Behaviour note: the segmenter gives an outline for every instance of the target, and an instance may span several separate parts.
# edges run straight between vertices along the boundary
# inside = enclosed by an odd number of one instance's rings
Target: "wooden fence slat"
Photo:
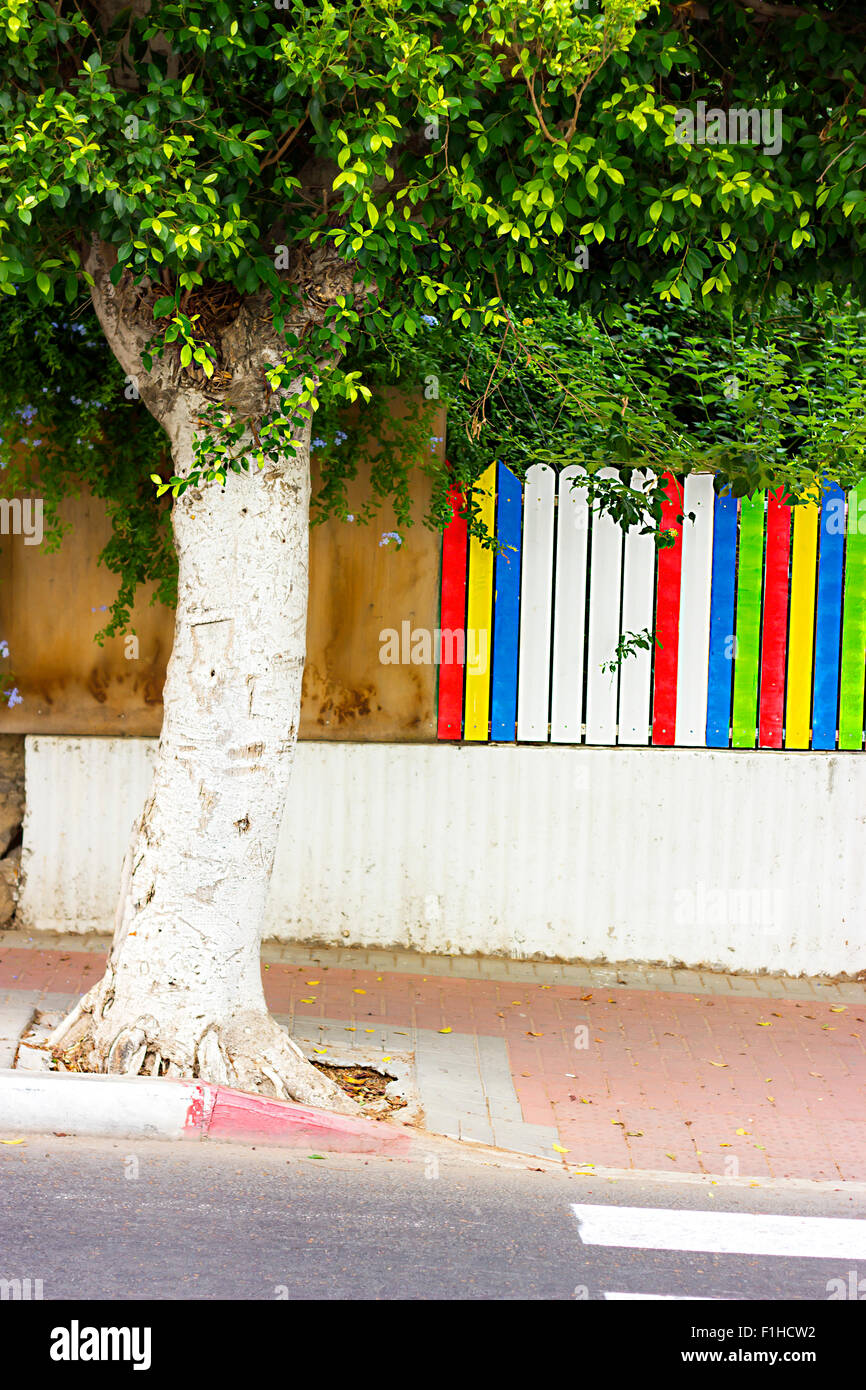
[[[866,672],[866,523],[861,528],[861,505],[866,510],[866,484],[861,484],[848,495],[848,510],[843,625],[840,682],[839,749],[858,750],[863,747],[864,723],[864,676]]]
[[[794,507],[790,616],[789,631],[785,747],[804,750],[809,747],[812,682],[812,667],[815,609],[816,569],[819,508],[816,502]]]
[[[440,662],[438,676],[438,709],[437,734],[439,739],[460,739],[462,731],[464,665],[462,650],[466,616],[467,522],[459,514],[463,499],[459,489],[452,486],[448,494],[454,516],[443,534],[440,622],[441,633],[460,634],[459,642],[451,637],[441,643]]]
[[[758,716],[758,688],[764,548],[764,524],[765,510],[764,493],[758,493],[753,498],[742,498],[740,514],[739,557],[737,588],[736,631],[732,717],[732,746],[738,748],[754,748],[756,743]]]
[[[765,570],[759,717],[759,746],[763,748],[782,748],[784,711],[792,510],[782,487],[768,496],[767,521],[767,540]]]
[[[729,747],[732,698],[738,513],[738,500],[728,494],[715,497],[708,692],[706,742],[709,747]]]
[[[812,748],[818,750],[830,750],[836,747],[840,668],[843,571],[845,538],[845,516],[844,495],[837,483],[826,486],[822,500],[818,568],[812,725]]]
[[[591,550],[589,618],[587,644],[586,744],[605,745],[616,741],[618,671],[609,672],[602,670],[602,664],[615,658],[620,634],[620,611],[623,543],[623,531],[613,518],[595,503],[592,508],[592,545]],[[600,471],[599,477],[610,479],[618,478],[616,470],[607,468]]]
[[[714,494],[712,474],[692,474],[686,479],[685,490],[679,636],[676,718],[676,744],[683,746],[705,746],[706,734],[709,653],[709,638]],[[694,514],[694,522],[688,519],[690,513]]]
[[[682,566],[682,523],[677,519],[682,513],[682,489],[671,473],[666,474],[666,498],[662,507],[661,531],[675,533],[675,544],[659,550],[658,560],[654,672],[652,742],[656,745],[673,745],[676,731],[676,698],[681,570]]]
[[[519,740],[548,741],[554,521],[556,477],[553,469],[545,465],[534,465],[527,470],[525,490],[523,543],[521,575],[521,599],[517,731]]]
[[[654,626],[654,583],[656,556],[655,540],[653,533],[641,534],[641,527],[637,524],[624,533],[622,632],[637,634],[648,630],[652,634]],[[650,738],[652,650],[639,650],[624,660],[620,668],[619,681],[618,740],[620,744],[647,744]],[[645,489],[650,481],[646,475],[633,474],[631,487]],[[652,525],[651,516],[646,514],[646,523]]]
[[[472,535],[469,546],[469,566],[466,632],[466,672],[464,714],[464,739],[468,741],[486,741],[489,736],[490,661],[493,584],[493,551]],[[478,496],[480,517],[489,533],[494,534],[496,465],[490,464],[473,489]]]
[[[557,512],[557,530],[551,713],[551,738],[552,742],[577,743],[581,741],[583,714],[583,678],[589,513],[586,489],[575,486],[575,480],[585,476],[584,470],[571,464],[560,473]]]
[[[497,467],[497,538],[501,547],[495,558],[495,577],[493,651],[491,686],[491,739],[498,741],[515,741],[516,725],[522,511],[522,487],[516,476],[501,461]]]

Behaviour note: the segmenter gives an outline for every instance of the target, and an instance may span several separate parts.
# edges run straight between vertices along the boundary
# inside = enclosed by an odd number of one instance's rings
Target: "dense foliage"
[[[784,480],[798,493],[824,473],[851,480],[860,468],[865,145],[863,23],[856,0],[785,6],[736,0],[691,4],[549,0],[389,0],[279,3],[1,0],[0,7],[0,410],[12,484],[24,482],[36,459],[50,521],[61,495],[85,485],[109,501],[114,533],[103,558],[122,578],[110,630],[124,626],[135,585],[154,579],[168,597],[174,562],[150,475],[175,494],[196,477],[174,478],[160,435],[108,353],[88,301],[87,253],[95,240],[112,248],[114,276],[152,287],[153,339],[141,371],[168,357],[184,382],[211,391],[213,410],[199,440],[199,474],[218,478],[286,451],[311,413],[325,474],[317,514],[344,507],[342,481],[356,466],[363,441],[379,441],[373,491],[409,511],[407,463],[431,429],[422,405],[412,428],[391,429],[385,386],[396,381],[449,405],[449,461],[462,484],[498,455],[520,470],[534,458],[679,469],[708,465],[740,492]],[[274,409],[252,422],[231,409],[219,326],[237,303],[259,295],[286,348],[273,374]],[[735,142],[693,121],[702,104],[721,115],[756,108],[755,137]],[[448,478],[429,451],[436,482],[431,524],[446,519]],[[626,473],[604,498],[626,521],[634,507]],[[353,288],[335,296],[326,279],[349,267]],[[301,392],[281,401],[279,386],[304,374]],[[310,332],[291,329],[296,305],[304,304]]]

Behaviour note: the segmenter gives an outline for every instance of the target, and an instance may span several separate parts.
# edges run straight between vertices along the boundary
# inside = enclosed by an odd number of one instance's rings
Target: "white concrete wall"
[[[432,952],[616,961],[629,959],[796,973],[854,973],[866,969],[866,756],[859,754],[518,746],[301,743],[268,906],[268,936],[360,946],[395,946]],[[27,802],[23,857],[26,879],[20,913],[29,930],[110,931],[120,867],[131,823],[148,790],[153,740],[31,738],[27,740]]]

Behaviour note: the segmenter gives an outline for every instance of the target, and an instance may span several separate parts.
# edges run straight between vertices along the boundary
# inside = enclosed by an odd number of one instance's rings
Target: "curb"
[[[265,1143],[276,1146],[310,1148],[331,1152],[372,1153],[389,1157],[409,1158],[414,1136],[379,1121],[340,1115],[309,1106],[249,1094],[209,1082],[91,1074],[31,1073],[0,1069],[0,1127],[23,1132],[137,1139],[189,1139]]]

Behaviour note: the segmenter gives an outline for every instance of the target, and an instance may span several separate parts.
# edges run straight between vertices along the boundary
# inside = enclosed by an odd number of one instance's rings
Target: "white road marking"
[[[690,1295],[668,1295],[645,1293],[606,1291],[604,1295],[604,1300],[651,1300],[674,1301],[720,1301],[716,1299]]]
[[[856,1259],[866,1259],[866,1219],[785,1216],[579,1204],[572,1204],[582,1242],[587,1245],[716,1253]]]

